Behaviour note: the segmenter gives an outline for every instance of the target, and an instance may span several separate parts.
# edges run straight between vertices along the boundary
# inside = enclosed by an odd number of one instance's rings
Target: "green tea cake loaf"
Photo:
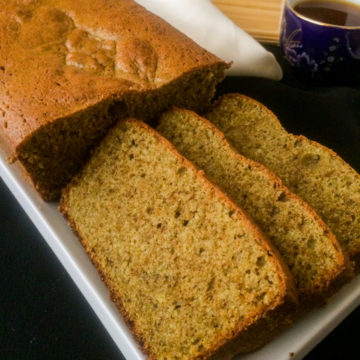
[[[173,104],[203,111],[209,106],[217,85],[223,78],[227,64],[205,50],[161,19],[131,0],[0,0],[0,144],[13,162],[17,160],[27,177],[45,200],[58,199],[61,190],[83,164],[89,150],[106,132],[108,128],[120,118],[135,116],[148,120]]]

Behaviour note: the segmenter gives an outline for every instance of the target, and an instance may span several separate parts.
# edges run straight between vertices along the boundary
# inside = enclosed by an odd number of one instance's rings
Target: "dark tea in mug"
[[[333,0],[319,1],[305,0],[294,6],[294,10],[306,17],[320,22],[334,25],[343,26],[360,26],[360,6],[346,1],[340,1]]]
[[[324,84],[347,84],[360,83],[360,0],[285,0],[284,13],[282,21],[280,43],[283,54],[300,80]]]

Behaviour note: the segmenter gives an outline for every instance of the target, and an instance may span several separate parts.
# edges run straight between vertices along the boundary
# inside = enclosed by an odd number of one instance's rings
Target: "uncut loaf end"
[[[314,304],[316,299],[323,300],[336,288],[338,283],[345,281],[348,277],[348,264],[335,237],[331,231],[313,210],[302,200],[286,188],[278,177],[262,165],[246,158],[239,154],[227,141],[224,134],[209,121],[193,112],[187,110],[174,108],[168,112],[162,115],[157,128],[160,133],[173,143],[180,153],[206,172],[205,174],[247,212],[278,249],[293,274],[301,302]]]
[[[250,350],[252,341],[256,340],[256,327],[263,317],[282,308],[296,304],[296,297],[290,274],[279,258],[277,253],[239,208],[205,178],[203,174],[177,152],[173,146],[151,128],[138,120],[130,119],[118,123],[111,129],[82,170],[64,190],[60,207],[82,243],[110,290],[113,299],[146,353],[153,359],[226,359],[240,351]]]
[[[289,189],[303,198],[320,216],[334,233],[343,249],[344,253],[356,262],[359,269],[360,262],[360,175],[331,150],[302,136],[297,136],[289,133],[283,128],[275,115],[261,103],[240,94],[228,94],[219,99],[212,110],[207,116],[211,121],[223,131],[228,141],[243,155],[263,164],[279,176]]]
[[[61,188],[69,181],[83,163],[89,148],[93,146],[116,120],[130,115],[149,120],[172,104],[202,111],[206,110],[215,91],[215,87],[223,78],[227,64],[205,50],[161,19],[149,12],[132,0],[33,0],[0,0],[0,139],[3,147],[13,161],[18,160],[28,178],[45,200],[51,200],[59,197]]]

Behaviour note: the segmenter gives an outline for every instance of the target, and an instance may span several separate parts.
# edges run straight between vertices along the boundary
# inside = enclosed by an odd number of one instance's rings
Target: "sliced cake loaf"
[[[161,117],[158,129],[162,134],[176,146],[180,153],[204,170],[206,175],[219,186],[240,206],[251,216],[278,249],[292,272],[301,298],[327,295],[329,289],[343,274],[346,269],[346,262],[340,247],[331,231],[310,207],[285,187],[279,178],[263,166],[242,156],[228,144],[224,135],[213,124],[191,111],[174,108]]]
[[[241,154],[265,165],[280,177],[286,186],[295,193],[299,195],[314,208],[335,234],[344,251],[359,265],[360,255],[360,175],[331,150],[302,136],[298,136],[288,133],[281,125],[276,116],[263,105],[254,100],[240,94],[229,94],[218,100],[208,118],[224,132],[226,137],[230,142]]]
[[[237,350],[249,349],[249,344],[257,340],[255,335],[251,338],[247,336],[263,316],[295,301],[295,294],[290,275],[264,237],[237,206],[215,187],[187,160],[178,154],[172,145],[144,123],[131,119],[115,124],[81,172],[65,189],[61,200],[60,209],[67,218],[110,290],[113,299],[136,336],[151,359],[191,359],[222,358],[235,343]]]
[[[104,136],[111,125],[121,118],[132,116],[150,120],[172,105],[187,107],[199,111],[208,111],[216,86],[224,78],[224,71],[229,66],[215,56],[209,53],[179,31],[132,0],[0,0],[0,146],[5,150],[12,161],[18,160],[28,179],[46,200],[58,200],[61,191],[83,164],[90,149]]]

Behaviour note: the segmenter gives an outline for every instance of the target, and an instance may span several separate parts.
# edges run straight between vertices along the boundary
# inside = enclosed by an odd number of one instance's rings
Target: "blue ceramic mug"
[[[360,73],[360,26],[341,26],[324,23],[308,18],[297,12],[293,7],[305,0],[285,0],[285,5],[281,28],[281,33],[280,44],[283,54],[295,71],[299,75],[304,79],[325,82],[342,81],[346,81],[354,77]],[[360,5],[360,0],[349,0],[347,1]]]

